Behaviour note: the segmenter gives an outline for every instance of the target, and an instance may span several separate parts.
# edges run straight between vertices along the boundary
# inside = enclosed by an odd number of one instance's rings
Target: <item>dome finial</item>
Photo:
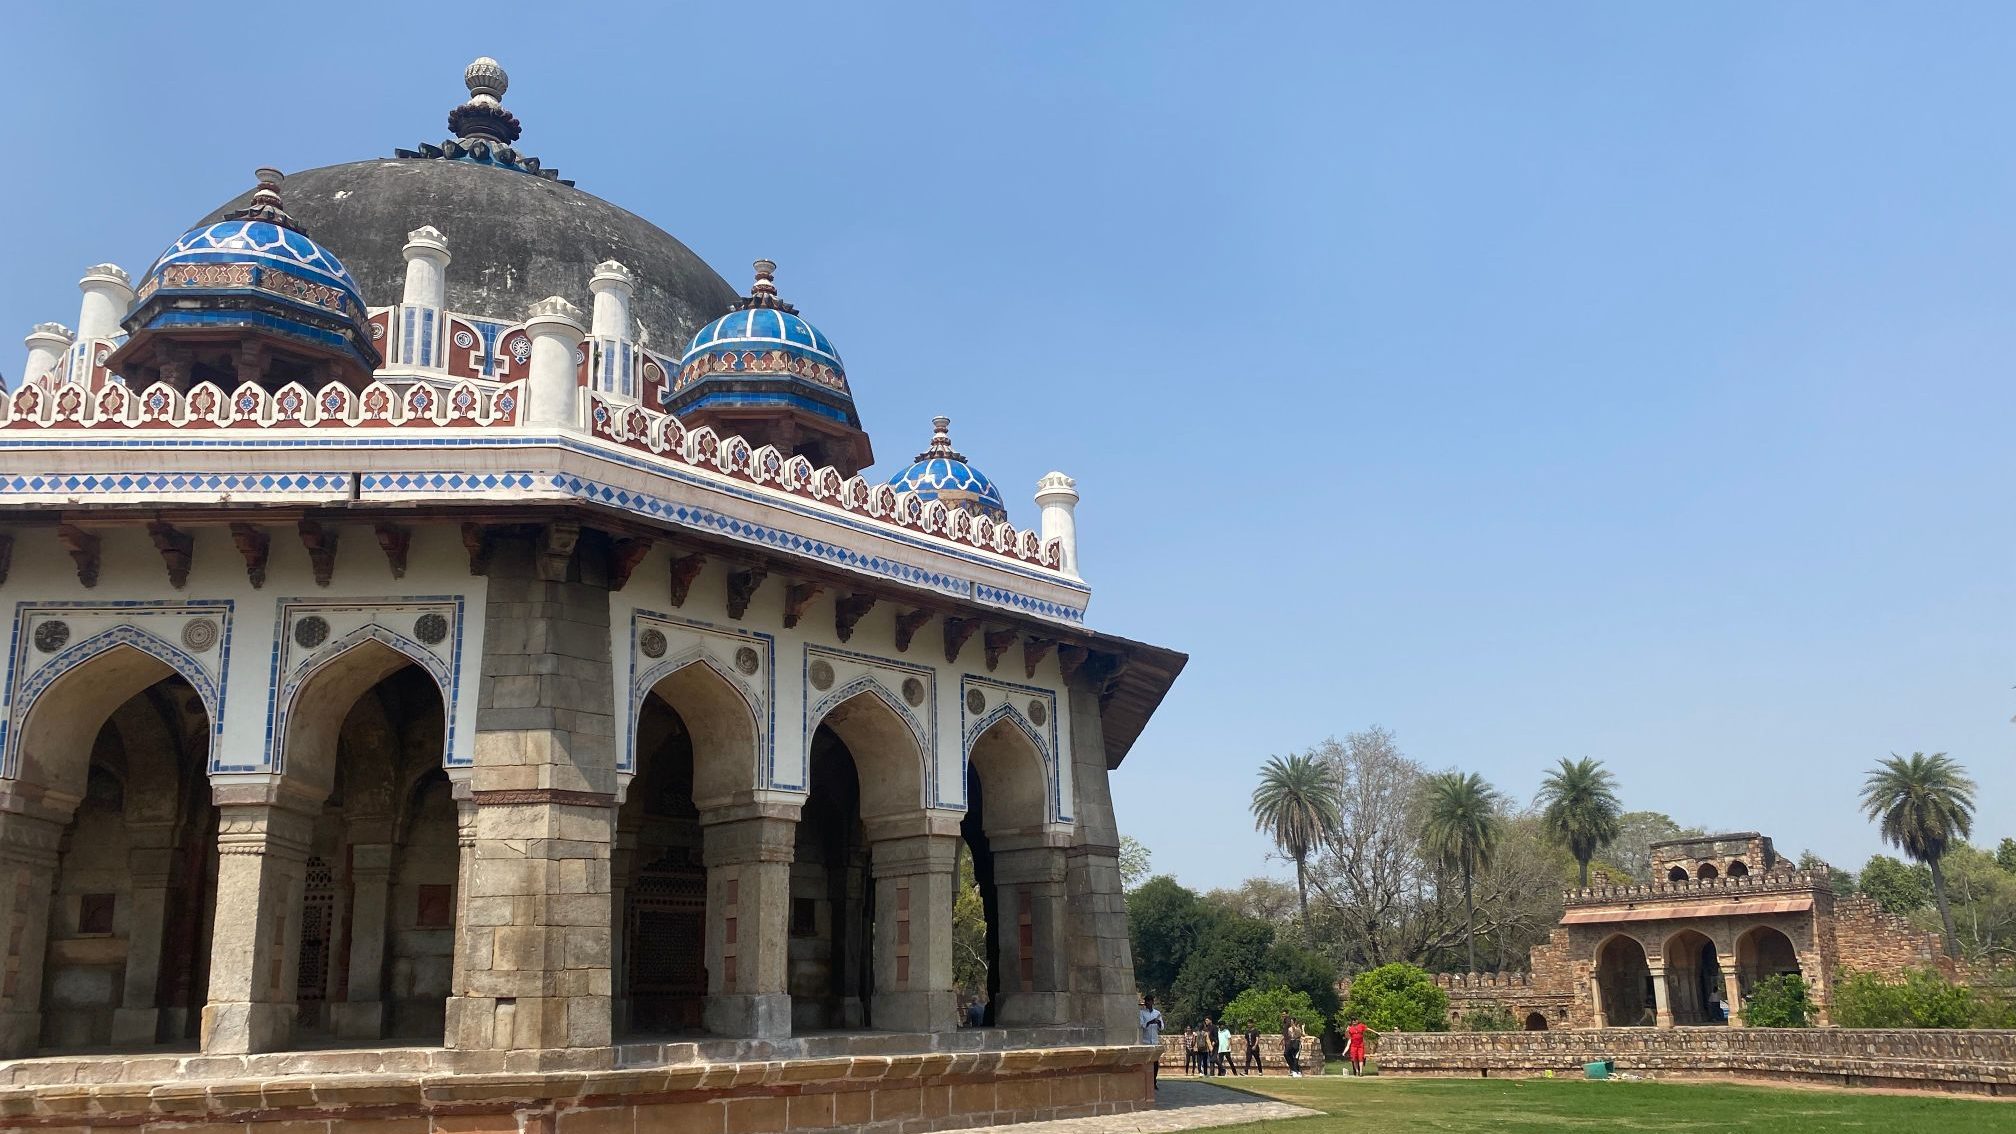
[[[306,231],[286,211],[278,188],[285,177],[279,170],[269,167],[261,167],[254,172],[257,185],[245,207],[226,214],[225,219],[263,221],[306,235]]]
[[[514,143],[523,130],[515,116],[501,106],[501,97],[508,87],[508,76],[497,60],[480,56],[465,69],[464,80],[471,98],[449,112],[448,125],[456,138],[465,142],[481,139],[497,143]]]
[[[742,298],[733,309],[767,308],[776,309],[795,314],[797,310],[794,306],[781,300],[778,294],[774,279],[777,264],[766,258],[753,261],[755,277],[749,296]]]
[[[929,445],[926,450],[916,456],[915,461],[924,461],[936,458],[944,458],[963,462],[967,458],[953,449],[949,437],[950,417],[940,415],[932,418],[933,434]]]
[[[499,101],[508,88],[508,75],[496,59],[485,56],[476,58],[464,71],[465,85],[472,97],[489,97]]]

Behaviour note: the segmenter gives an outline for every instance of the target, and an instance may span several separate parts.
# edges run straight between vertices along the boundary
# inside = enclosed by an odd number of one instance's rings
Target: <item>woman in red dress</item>
[[[1366,1035],[1370,1030],[1358,1019],[1354,1018],[1346,1031],[1347,1037],[1347,1046],[1346,1055],[1351,1067],[1351,1074],[1355,1076],[1363,1074],[1366,1057]]]

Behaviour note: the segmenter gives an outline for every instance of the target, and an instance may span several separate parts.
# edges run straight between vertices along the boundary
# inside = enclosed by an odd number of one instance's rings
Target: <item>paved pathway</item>
[[[1321,1112],[1200,1082],[1174,1079],[1159,1086],[1156,1110],[1122,1114],[978,1128],[966,1134],[1155,1134],[1316,1115]]]

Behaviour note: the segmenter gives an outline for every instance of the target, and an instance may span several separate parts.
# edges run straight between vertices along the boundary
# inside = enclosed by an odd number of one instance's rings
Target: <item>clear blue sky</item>
[[[780,261],[780,287],[839,344],[885,468],[923,445],[935,412],[1029,523],[1034,480],[1053,466],[1079,477],[1083,555],[1098,627],[1190,651],[1194,661],[1115,780],[1121,823],[1186,883],[1217,886],[1268,869],[1244,806],[1261,759],[1379,721],[1428,766],[1473,768],[1522,798],[1556,757],[1598,756],[1620,775],[1627,803],[1709,827],[1760,830],[1854,866],[1878,844],[1853,807],[1861,772],[1888,751],[1951,750],[1980,779],[1984,836],[2016,833],[2011,490],[2016,481],[2016,10],[2004,5],[1150,5],[1146,4],[450,6],[38,5],[12,12],[0,96],[8,254],[0,278],[0,327],[13,343],[37,320],[74,321],[80,270],[107,258],[137,270],[186,224],[247,186],[254,165],[306,168],[441,139],[471,56],[503,61],[528,152],[677,234],[739,285],[758,254]]]

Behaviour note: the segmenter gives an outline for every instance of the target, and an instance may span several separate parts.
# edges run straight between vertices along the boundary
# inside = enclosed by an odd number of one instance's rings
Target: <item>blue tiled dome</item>
[[[184,234],[166,249],[145,273],[138,289],[144,296],[158,288],[209,291],[259,287],[301,302],[361,318],[366,305],[355,281],[336,256],[301,232],[264,220],[234,219],[205,224]],[[319,287],[302,288],[278,280],[254,278],[251,273],[202,267],[208,265],[246,266],[278,273]]]
[[[1008,519],[1005,503],[998,489],[991,480],[968,462],[964,455],[952,449],[949,439],[949,417],[933,418],[934,433],[930,447],[918,455],[913,463],[893,476],[888,483],[900,491],[915,492],[923,499],[943,501],[947,505],[985,514],[1000,522]]]
[[[700,355],[718,351],[752,351],[763,353],[779,349],[820,362],[840,374],[844,386],[844,372],[837,352],[825,335],[796,313],[779,308],[751,307],[724,315],[697,332],[681,362],[682,367]]]

